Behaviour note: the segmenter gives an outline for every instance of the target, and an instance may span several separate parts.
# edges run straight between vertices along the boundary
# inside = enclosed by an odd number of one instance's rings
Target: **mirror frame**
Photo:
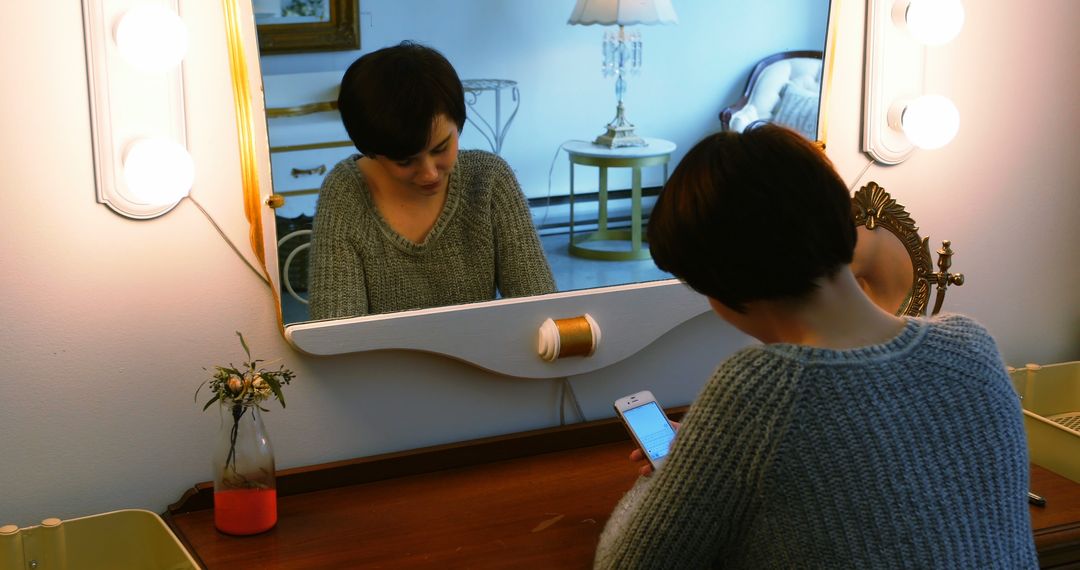
[[[285,339],[295,348],[311,355],[331,355],[387,349],[404,349],[438,353],[506,376],[526,378],[559,378],[598,370],[635,354],[678,325],[710,310],[706,299],[675,279],[606,287],[419,310],[285,325],[282,321],[279,274],[266,268],[278,268],[276,239],[263,229],[274,227],[273,190],[270,185],[270,164],[266,126],[265,116],[260,65],[257,57],[247,58],[244,53],[258,54],[256,32],[250,0],[224,0],[239,134],[246,214],[249,221],[252,246],[270,283],[278,309],[278,323]],[[538,354],[539,328],[547,318],[562,319],[587,314],[598,322],[602,337],[593,356],[543,361]],[[827,149],[827,113],[841,0],[831,0],[825,42],[819,110],[819,144]]]
[[[928,238],[919,237],[918,228],[910,215],[901,204],[897,203],[883,187],[871,181],[856,192],[852,198],[852,211],[856,227],[863,226],[870,230],[883,229],[891,233],[899,239],[907,252],[912,264],[912,282],[908,296],[894,314],[900,316],[924,316],[929,300],[930,286],[927,278],[933,270],[928,244]]]
[[[325,22],[282,24],[266,24],[257,26],[259,51],[264,54],[280,54],[306,52],[355,50],[360,48],[359,13],[359,0],[328,0],[329,20]]]

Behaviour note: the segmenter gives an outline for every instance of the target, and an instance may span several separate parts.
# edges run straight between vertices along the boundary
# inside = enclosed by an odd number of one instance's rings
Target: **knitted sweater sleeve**
[[[553,293],[556,289],[555,282],[532,220],[526,199],[513,172],[505,161],[495,155],[489,155],[492,160],[492,217],[496,270],[496,286],[503,297],[518,297]]]
[[[312,319],[325,319],[365,315],[369,312],[364,271],[355,246],[356,240],[350,240],[350,236],[359,230],[358,226],[362,218],[362,207],[356,197],[358,181],[343,164],[339,164],[325,177],[320,193],[313,225],[313,232],[309,260],[309,311]]]
[[[762,492],[761,485],[790,415],[792,384],[798,373],[782,372],[779,379],[768,369],[776,365],[755,349],[745,349],[724,362],[695,401],[679,431],[665,465],[650,477],[642,477],[620,502],[603,530],[594,562],[594,568],[630,569],[637,568],[698,568],[712,566],[730,556],[755,513]]]

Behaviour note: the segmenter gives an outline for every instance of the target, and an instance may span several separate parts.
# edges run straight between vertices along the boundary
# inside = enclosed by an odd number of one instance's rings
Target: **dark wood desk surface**
[[[407,452],[284,471],[279,476],[279,522],[273,530],[252,537],[229,537],[213,528],[212,485],[199,483],[164,514],[167,523],[207,569],[272,568],[589,568],[602,526],[617,501],[638,476],[626,457],[632,448],[621,425],[613,419]],[[1039,467],[1032,466],[1032,490],[1048,499],[1046,507],[1031,507],[1036,542],[1043,567],[1080,568],[1080,485]]]

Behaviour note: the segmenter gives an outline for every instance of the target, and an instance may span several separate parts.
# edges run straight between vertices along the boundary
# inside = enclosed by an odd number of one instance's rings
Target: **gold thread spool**
[[[559,358],[574,356],[591,356],[595,351],[600,339],[600,328],[589,314],[581,316],[556,320],[548,319],[541,325],[540,331],[539,354],[543,360],[553,361]]]
[[[588,321],[585,316],[554,320],[559,332],[560,344],[559,357],[580,356],[587,356],[593,353],[594,349],[592,330]]]

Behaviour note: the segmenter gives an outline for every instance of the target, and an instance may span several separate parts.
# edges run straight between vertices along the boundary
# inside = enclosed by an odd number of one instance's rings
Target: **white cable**
[[[565,377],[558,382],[559,392],[559,426],[565,426],[565,411],[566,389]]]
[[[855,179],[848,189],[850,193],[859,183],[870,167],[874,162],[873,160],[869,160],[865,166]]]
[[[260,271],[244,256],[216,222],[194,197],[189,194],[186,198],[190,200],[202,213],[224,240],[233,250],[257,276],[269,286],[272,286],[269,278]]]
[[[552,190],[552,177],[555,164],[561,151],[566,144],[572,142],[580,142],[584,143],[589,141],[585,141],[574,139],[568,139],[559,144],[554,154],[549,168],[547,184],[547,194],[545,198],[545,205],[544,213],[538,227],[538,231],[545,225],[550,209],[550,202]]]
[[[559,378],[560,392],[560,425],[565,425],[565,413],[564,413],[567,394],[569,396],[571,405],[582,423],[587,421],[585,416],[575,394],[572,386],[567,377]]]

